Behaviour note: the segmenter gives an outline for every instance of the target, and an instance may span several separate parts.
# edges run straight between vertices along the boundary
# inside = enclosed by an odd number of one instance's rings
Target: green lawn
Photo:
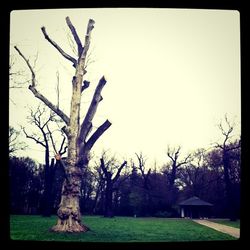
[[[210,219],[210,221],[221,224],[237,228],[240,228],[240,220],[235,221],[231,221],[228,219]]]
[[[236,239],[228,235],[200,225],[190,220],[184,219],[149,218],[116,217],[111,219],[98,216],[84,216],[84,223],[89,226],[94,231],[89,231],[86,233],[77,234],[55,233],[49,231],[49,228],[53,226],[56,221],[56,217],[46,218],[39,216],[12,215],[10,218],[10,237],[14,240],[26,240],[59,241],[101,242],[168,242],[191,241],[203,241],[226,240],[234,240]]]

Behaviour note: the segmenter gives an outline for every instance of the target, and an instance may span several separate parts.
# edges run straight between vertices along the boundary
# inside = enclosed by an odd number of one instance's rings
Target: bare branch
[[[57,78],[57,84],[56,88],[57,94],[57,107],[59,110],[59,94],[60,86],[59,88],[60,84],[59,77],[59,72],[58,71],[56,72]]]
[[[146,174],[145,173],[145,164],[146,160],[145,158],[142,154],[141,152],[139,155],[136,153],[135,153],[137,157],[139,164],[139,168],[141,172],[142,176],[144,180],[144,187],[147,188],[148,188],[148,179],[151,172],[151,169],[148,170]]]
[[[25,143],[21,142],[18,141],[18,137],[20,133],[20,132],[15,130],[14,128],[10,126],[9,129],[9,154],[11,155],[15,152],[19,150],[24,150],[28,147],[27,146]]]
[[[229,135],[233,132],[234,126],[234,124],[231,124],[226,114],[225,117],[225,121],[228,127],[227,129],[224,128],[222,124],[222,122],[218,125],[219,129],[220,129],[223,136],[225,137],[223,142],[221,146],[219,146],[218,142],[217,144],[216,146],[221,148],[224,149],[226,148],[226,144],[228,141],[232,136]]]
[[[25,57],[21,52],[15,45],[14,47],[22,58],[23,58],[30,70],[32,75],[32,82],[31,86],[35,87],[35,74],[32,67],[31,66],[28,60],[28,59],[25,58]]]
[[[50,138],[52,146],[56,155],[57,154],[59,153],[57,152],[53,137],[48,125],[48,123],[46,126],[49,133]]]
[[[43,26],[41,29],[44,35],[45,39],[49,41],[60,53],[60,54],[73,63],[73,66],[76,67],[77,65],[77,60],[66,53],[61,49],[59,45],[52,40],[51,40],[46,31],[45,27]]]
[[[136,153],[135,153],[137,157],[139,165],[139,168],[144,178],[145,176],[144,169],[146,160],[144,156],[143,156],[141,152],[139,155]]]
[[[215,143],[215,147],[218,148],[224,149],[223,148],[223,146],[218,143]]]
[[[82,53],[83,49],[81,41],[77,33],[75,28],[72,24],[69,17],[66,17],[66,22],[71,31],[72,34],[74,38],[78,48],[78,56],[80,57]]]
[[[41,141],[33,136],[32,135],[28,135],[25,130],[23,126],[22,129],[27,138],[34,140],[36,143],[41,145],[46,148],[46,144],[42,141]]]
[[[69,123],[69,119],[67,115],[48,100],[46,97],[39,93],[35,87],[35,74],[29,62],[17,47],[15,45],[15,48],[18,52],[20,55],[24,60],[28,66],[32,74],[32,83],[29,87],[30,91],[31,90],[35,97],[39,99],[53,111],[68,125]]]
[[[175,160],[169,152],[167,152],[168,157],[174,162]]]
[[[172,167],[176,169],[182,165],[187,163],[191,161],[191,154],[188,154],[188,155],[182,162],[178,163],[177,162],[180,154],[181,146],[177,146],[179,147],[177,149],[173,148],[172,151],[170,147],[168,147],[168,149],[167,154],[170,159],[171,159],[172,163]]]
[[[62,155],[65,153],[66,153],[66,151],[68,147],[66,146],[65,146],[63,151],[63,148],[66,138],[64,137],[63,136],[63,141],[62,142],[59,150],[59,154]]]
[[[186,164],[191,161],[191,154],[189,154],[183,161],[176,165],[178,166],[176,166],[177,168],[184,164]]]

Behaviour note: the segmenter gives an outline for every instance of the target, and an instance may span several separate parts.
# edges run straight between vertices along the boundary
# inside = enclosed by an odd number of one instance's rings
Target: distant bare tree
[[[113,205],[112,207],[113,202],[113,198],[114,186],[120,177],[121,172],[126,165],[128,161],[125,161],[121,164],[117,165],[116,161],[114,157],[109,158],[108,160],[104,153],[100,160],[100,167],[103,172],[103,176],[105,183],[105,200],[104,207],[105,205],[104,212],[104,216],[107,217],[113,217]]]
[[[146,173],[145,165],[146,161],[146,157],[144,156],[143,155],[141,151],[140,154],[135,153],[138,160],[138,169],[139,169],[141,173],[143,178],[144,184],[143,184],[145,189],[148,190],[149,190],[150,186],[149,182],[149,178],[151,171],[151,167]]]
[[[224,178],[226,189],[227,204],[229,212],[229,215],[231,220],[235,220],[235,212],[233,211],[234,207],[234,193],[232,183],[230,176],[230,171],[232,171],[231,160],[231,154],[232,152],[241,148],[241,141],[240,139],[237,141],[233,143],[232,140],[232,134],[235,126],[236,125],[229,121],[227,115],[225,115],[225,125],[221,122],[218,126],[221,132],[224,137],[224,139],[222,143],[216,143],[216,148],[220,149],[222,154],[222,162],[224,173]]]
[[[150,181],[151,172],[151,168],[150,167],[147,171],[146,168],[146,162],[147,158],[140,152],[139,154],[137,153],[134,154],[136,155],[138,162],[139,163],[135,164],[140,172],[141,173],[143,186],[142,187],[142,194],[144,202],[144,206],[143,210],[146,212],[151,213],[152,207],[152,200],[151,191],[152,189]]]
[[[188,154],[184,159],[180,160],[180,152],[181,148],[180,146],[176,148],[171,148],[169,145],[168,147],[167,154],[168,158],[169,156],[170,162],[167,166],[165,173],[167,175],[169,186],[169,193],[170,191],[169,197],[169,201],[170,205],[174,205],[176,203],[177,195],[176,193],[177,191],[175,187],[175,182],[177,178],[177,170],[182,166],[190,162],[191,160],[191,154]]]
[[[58,154],[57,147],[53,138],[52,132],[49,127],[49,124],[52,123],[55,116],[52,111],[48,114],[46,106],[41,107],[40,104],[34,112],[31,108],[30,112],[30,116],[28,117],[29,123],[36,126],[39,132],[27,133],[23,126],[22,129],[27,138],[32,140],[43,147],[45,151],[45,164],[44,173],[45,179],[43,203],[43,216],[50,216],[52,209],[52,199],[51,194],[54,175],[54,159],[53,157],[50,164],[50,152],[52,147],[56,156]],[[62,155],[66,152],[67,146],[64,147],[66,137],[62,135],[62,140],[61,145],[59,151]]]

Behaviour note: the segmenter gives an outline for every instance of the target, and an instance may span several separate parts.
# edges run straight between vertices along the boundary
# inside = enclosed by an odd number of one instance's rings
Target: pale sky
[[[226,113],[231,120],[236,121],[235,133],[237,137],[240,133],[241,112],[240,77],[240,17],[238,11],[228,10],[156,9],[103,8],[97,9],[32,10],[26,11],[12,11],[11,16],[11,27],[10,36],[11,48],[10,53],[16,57],[16,68],[22,68],[30,76],[26,65],[13,48],[16,44],[32,64],[37,53],[38,57],[35,68],[40,92],[56,104],[56,70],[60,75],[60,106],[68,115],[71,95],[71,80],[74,73],[74,69],[69,61],[63,58],[43,36],[40,27],[45,26],[48,34],[56,42],[69,54],[74,55],[70,46],[67,36],[71,35],[64,18],[69,16],[83,42],[89,17],[95,20],[95,27],[92,33],[90,52],[90,59],[94,61],[87,69],[86,80],[90,80],[92,86],[84,92],[82,100],[82,111],[86,110],[92,97],[93,92],[101,76],[105,75],[107,83],[102,92],[103,100],[99,105],[93,124],[98,127],[108,118],[113,124],[94,145],[93,150],[97,155],[104,149],[108,149],[121,158],[134,158],[134,152],[141,152],[147,156],[150,162],[156,161],[160,165],[168,161],[166,154],[167,147],[181,145],[184,153],[203,147],[208,148],[212,143],[221,141],[222,137],[217,125],[223,118]],[[27,106],[36,106],[39,101],[35,98],[31,92],[27,89],[10,90],[10,97],[16,104],[10,103],[10,124],[18,128],[18,124],[22,124],[28,127],[26,119],[28,112]],[[42,162],[44,157],[43,148],[26,139],[32,149],[22,153]]]

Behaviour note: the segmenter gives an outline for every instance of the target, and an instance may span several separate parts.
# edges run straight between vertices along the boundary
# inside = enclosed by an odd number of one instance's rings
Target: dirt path
[[[195,219],[193,221],[202,225],[203,225],[207,226],[216,230],[230,235],[236,238],[239,238],[240,236],[240,229],[224,225],[217,223],[212,222],[207,220],[203,220]]]

